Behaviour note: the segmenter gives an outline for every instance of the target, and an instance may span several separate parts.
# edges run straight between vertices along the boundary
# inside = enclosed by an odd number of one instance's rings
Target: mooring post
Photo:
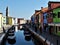
[[[57,45],[58,45],[58,39],[57,41]]]
[[[47,38],[46,38],[43,45],[47,45],[46,42]]]

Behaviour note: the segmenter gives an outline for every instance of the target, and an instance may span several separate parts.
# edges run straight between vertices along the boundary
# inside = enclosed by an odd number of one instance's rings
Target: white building
[[[3,24],[3,15],[4,14],[0,13],[0,28],[2,28]]]
[[[12,25],[16,24],[15,23],[15,18],[12,18]]]
[[[20,20],[20,24],[25,24],[26,22],[26,20]]]
[[[18,31],[18,27],[16,25],[15,27],[15,31],[17,32]],[[15,18],[15,24],[17,24],[17,18]]]
[[[6,25],[6,18],[7,17],[3,16],[3,25]]]

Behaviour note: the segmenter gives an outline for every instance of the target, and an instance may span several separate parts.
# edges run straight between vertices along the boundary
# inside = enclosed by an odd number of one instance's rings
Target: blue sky
[[[9,15],[13,17],[17,17],[17,18],[25,18],[25,19],[30,19],[31,16],[34,13],[35,10],[40,10],[41,7],[47,7],[48,6],[48,1],[50,1],[50,0],[0,0],[0,12],[2,12],[5,17],[5,11],[7,6],[9,7]],[[52,0],[52,1],[55,1],[55,0]],[[57,0],[56,0],[57,1]],[[58,1],[59,1],[59,0]]]

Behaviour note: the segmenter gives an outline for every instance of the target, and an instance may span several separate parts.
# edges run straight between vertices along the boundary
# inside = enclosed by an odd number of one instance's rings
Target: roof
[[[0,14],[4,14],[2,13],[0,13]]]
[[[39,13],[41,11],[39,10],[35,10],[35,14]]]
[[[60,6],[60,1],[49,1],[48,4],[49,9],[53,9],[59,6]]]
[[[24,20],[24,18],[17,18],[20,20]]]
[[[35,15],[41,14],[43,12],[41,10],[37,10],[37,12],[35,9]]]
[[[60,3],[60,1],[50,1],[47,3]]]
[[[56,7],[52,9],[48,10],[48,12],[53,10],[57,8],[60,8],[60,6],[59,6],[57,7]]]
[[[43,7],[41,11],[43,12],[43,13],[48,11],[48,7],[44,8]]]

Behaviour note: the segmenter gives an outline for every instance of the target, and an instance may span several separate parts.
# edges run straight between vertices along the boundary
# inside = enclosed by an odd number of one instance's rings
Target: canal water
[[[20,29],[19,30],[17,26],[15,26],[15,31],[13,36],[14,36],[14,38],[11,37],[10,35],[10,39],[9,38],[7,38],[4,45],[43,45],[38,41],[36,39],[38,38],[35,38],[31,33],[25,33],[25,30],[20,30]],[[27,34],[27,35],[26,35]],[[30,35],[31,34],[31,35]],[[9,37],[9,36],[8,36]],[[39,40],[39,39],[38,39]]]
[[[5,45],[34,45],[34,43],[33,43],[31,38],[24,36],[24,31],[22,30],[17,30],[15,33],[15,38],[12,40],[8,40],[7,38]]]

